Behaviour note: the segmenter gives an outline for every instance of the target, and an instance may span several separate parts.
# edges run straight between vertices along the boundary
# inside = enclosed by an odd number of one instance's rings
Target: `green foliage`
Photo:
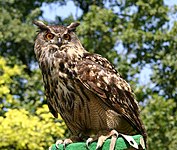
[[[177,73],[177,55],[176,51],[177,47],[177,24],[174,18],[177,14],[177,5],[170,8],[164,4],[164,0],[152,0],[148,1],[144,0],[122,0],[114,1],[100,0],[94,1],[82,0],[73,0],[74,4],[84,13],[76,20],[82,22],[76,31],[80,39],[86,49],[91,52],[98,53],[107,58],[113,63],[124,78],[132,85],[142,109],[142,116],[148,132],[148,137],[149,149],[175,149],[177,144],[175,139],[177,138],[176,132],[177,120],[176,115],[177,105],[177,83],[176,79]],[[65,0],[32,0],[28,1],[10,0],[0,0],[0,29],[0,102],[0,141],[0,149],[45,149],[58,138],[66,136],[65,131],[66,128],[60,118],[56,121],[48,112],[45,99],[41,73],[37,65],[33,50],[34,39],[37,29],[32,25],[32,21],[42,16],[42,12],[39,8],[44,4],[55,3],[61,6],[68,2]],[[141,70],[147,65],[151,67],[152,75],[150,75],[150,82],[147,84],[140,85],[138,80]],[[75,20],[72,14],[64,19],[62,16],[56,16],[55,23],[68,24]]]
[[[27,111],[24,109],[10,109],[10,110],[6,112],[4,117],[0,117],[0,141],[1,139],[0,148],[3,149],[14,149],[19,150],[30,149],[43,150],[48,148],[51,144],[55,142],[56,138],[61,138],[63,137],[65,132],[65,128],[66,128],[64,123],[61,119],[61,117],[59,117],[57,122],[54,122],[54,120],[53,116],[49,113],[48,114],[48,109],[47,105],[43,105],[42,107],[37,109],[36,114],[37,115],[32,115]]]
[[[155,94],[154,94],[147,104],[147,105],[142,112],[143,116],[143,119],[147,127],[148,136],[150,137],[148,140],[149,149],[166,149],[172,150],[176,148],[177,143],[176,138],[177,140],[177,112],[175,111],[174,111],[176,107],[176,104],[173,99],[166,100],[162,97]],[[160,111],[159,109],[160,107]]]
[[[31,112],[32,113],[34,113],[37,107],[41,105],[41,102],[43,102],[44,96],[42,82],[42,78],[40,73],[38,69],[36,70],[37,69],[32,70],[33,76],[28,75],[25,71],[25,65],[20,64],[20,60],[17,64],[13,64],[17,62],[13,60],[13,59],[9,57],[9,59],[1,57],[0,58],[0,101],[1,103],[0,108],[1,106],[0,114],[3,114],[5,109],[10,108],[24,108]]]
[[[79,33],[83,35],[80,35],[82,38],[84,46],[92,52],[95,52],[104,53],[113,48],[116,40],[115,38],[116,36],[115,32],[111,32],[111,29],[112,31],[114,27],[116,22],[115,22],[117,17],[111,10],[105,9],[101,9],[101,8],[94,5],[92,6],[91,6],[90,10],[83,18],[83,23],[82,23],[80,28],[79,29]],[[88,39],[97,39],[97,43],[96,40],[93,44],[93,41]],[[103,45],[105,45],[108,47],[103,48]],[[111,38],[108,37],[112,36],[111,37]],[[103,17],[104,14],[104,19]]]
[[[170,98],[174,98],[177,103],[177,79],[176,81],[177,73],[177,52],[176,54],[177,46],[177,34],[176,36],[177,30],[177,22],[175,22],[174,25],[171,30],[163,34],[161,32],[159,35],[159,39],[163,42],[161,43],[163,46],[155,57],[158,59],[156,60],[161,62],[155,63],[153,67],[154,73],[152,77],[152,81],[157,85],[157,89],[153,90],[156,92],[158,92],[158,88],[160,88],[161,95],[168,99]]]
[[[0,57],[0,114],[3,114],[4,109],[7,108],[11,107],[17,103],[15,100],[15,99],[11,93],[11,87],[14,83],[15,82],[11,79],[16,76],[16,77],[20,75],[21,74],[24,67],[25,66],[20,66],[16,65],[16,64],[12,66],[8,66],[6,60],[2,57]]]
[[[141,70],[143,66],[149,64],[152,68],[154,74],[151,81],[156,85],[153,91],[162,95],[167,98],[174,98],[176,101],[177,91],[176,87],[177,85],[175,78],[177,74],[176,63],[177,52],[176,54],[176,39],[177,41],[176,32],[177,34],[176,25],[175,21],[171,28],[170,27],[170,23],[168,13],[175,14],[177,13],[171,12],[167,6],[165,6],[163,0],[157,1],[153,0],[149,1],[141,0],[135,2],[131,0],[125,2],[124,7],[122,7],[122,14],[128,13],[126,14],[130,14],[123,19],[127,23],[124,25],[124,30],[122,30],[120,37],[123,42],[124,47],[128,55],[134,55],[134,57],[130,58],[131,64],[138,64],[139,70]],[[134,11],[127,11],[132,9],[130,8],[134,6]]]
[[[33,48],[32,50],[33,44],[33,40],[35,32],[34,28],[32,25],[31,20],[35,18],[41,13],[39,8],[38,8],[34,5],[34,1],[25,1],[21,2],[17,0],[12,0],[10,1],[1,1],[1,5],[0,9],[1,13],[0,20],[0,29],[1,27],[0,36],[0,46],[1,44],[0,53],[1,55],[6,56],[7,54],[11,56],[14,56],[22,61],[25,65],[29,66],[29,64],[33,57]]]

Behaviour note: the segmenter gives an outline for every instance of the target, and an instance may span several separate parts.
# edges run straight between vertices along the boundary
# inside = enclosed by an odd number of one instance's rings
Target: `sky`
[[[55,3],[48,5],[50,4],[43,4],[41,9],[43,10],[43,15],[44,19],[48,20],[49,21],[55,21],[55,17],[58,15],[63,17],[64,18],[65,18],[71,14],[73,15],[76,20],[76,15],[82,14],[82,11],[80,9],[76,8],[76,7],[73,2],[74,1],[69,1],[68,0],[67,5],[62,6],[58,7],[60,6]]]
[[[41,11],[42,9],[44,13],[43,14],[44,19],[50,21],[55,21],[55,17],[58,15],[63,17],[64,18],[70,15],[71,14],[73,14],[74,18],[78,18],[75,16],[78,15],[82,14],[82,11],[80,9],[76,8],[76,7],[73,2],[74,1],[69,1],[68,0],[67,5],[62,6],[58,7],[60,6],[55,3],[51,4],[43,4],[41,8]],[[177,0],[164,0],[165,4],[166,4],[170,6],[172,6],[176,4],[177,6]]]
[[[68,3],[67,1],[67,5],[61,6],[60,6],[55,3],[48,5],[50,4],[43,4],[41,8],[41,9],[43,12],[43,19],[48,21],[53,22],[55,21],[55,18],[58,14],[58,16],[62,16],[64,18],[72,14],[75,19],[77,19],[78,16],[82,14],[82,10],[81,10],[74,5],[73,1],[69,1]],[[151,70],[149,65],[146,65],[143,69],[139,75],[139,81],[140,85],[145,85],[149,83],[150,81],[150,75],[152,74],[152,70]],[[165,4],[170,6],[177,5],[177,0],[164,0]],[[152,83],[151,85],[153,86]]]

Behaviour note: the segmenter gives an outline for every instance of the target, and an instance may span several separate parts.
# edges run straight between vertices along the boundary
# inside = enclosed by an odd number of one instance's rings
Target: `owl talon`
[[[102,135],[102,136],[99,137],[98,140],[96,148],[96,150],[101,147],[102,147],[103,144],[107,138],[107,137]]]
[[[58,150],[59,149],[59,145],[62,144],[63,144],[63,140],[57,140],[55,144],[55,146]]]
[[[106,135],[107,136],[102,135],[98,138],[97,147],[96,145],[96,150],[100,148],[101,146],[102,148],[103,143],[109,138],[111,137],[110,150],[114,150],[114,149],[116,142],[117,139],[119,134],[118,133],[116,130],[113,130]]]
[[[89,148],[90,143],[92,143],[94,141],[93,138],[88,138],[86,141],[86,146],[88,150]]]
[[[74,142],[70,139],[65,139],[63,143],[64,149],[65,149],[67,145],[72,143]]]
[[[96,150],[100,148],[100,146],[101,148],[103,144],[106,140],[107,139],[112,135],[108,135],[106,136],[102,135],[98,138],[97,147],[96,145]]]
[[[114,150],[115,144],[116,146],[116,141],[119,135],[119,134],[116,130],[112,130],[111,133],[112,135],[111,136],[110,149],[110,150]]]
[[[65,139],[64,141],[62,140],[57,140],[55,144],[56,148],[59,149],[59,145],[63,144],[65,150],[67,148],[65,147],[69,144],[73,143],[71,139]]]

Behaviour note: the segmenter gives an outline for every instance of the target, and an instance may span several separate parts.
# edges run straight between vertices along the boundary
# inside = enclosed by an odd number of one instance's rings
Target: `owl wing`
[[[139,109],[138,104],[134,97],[134,95],[128,83],[123,79],[121,77],[107,59],[104,58],[99,55],[86,53],[83,57],[83,58],[76,66],[78,80],[88,89],[100,97],[100,98],[103,102],[104,103],[112,109],[122,115],[137,131],[143,135],[145,134],[145,130],[143,125],[139,117]]]

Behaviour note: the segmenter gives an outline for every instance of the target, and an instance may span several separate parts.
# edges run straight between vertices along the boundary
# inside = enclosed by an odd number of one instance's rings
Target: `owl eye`
[[[51,33],[47,33],[45,36],[46,39],[49,40],[53,39],[54,37],[55,36]]]
[[[71,38],[69,34],[64,34],[63,38],[66,40],[70,40],[70,38]]]

